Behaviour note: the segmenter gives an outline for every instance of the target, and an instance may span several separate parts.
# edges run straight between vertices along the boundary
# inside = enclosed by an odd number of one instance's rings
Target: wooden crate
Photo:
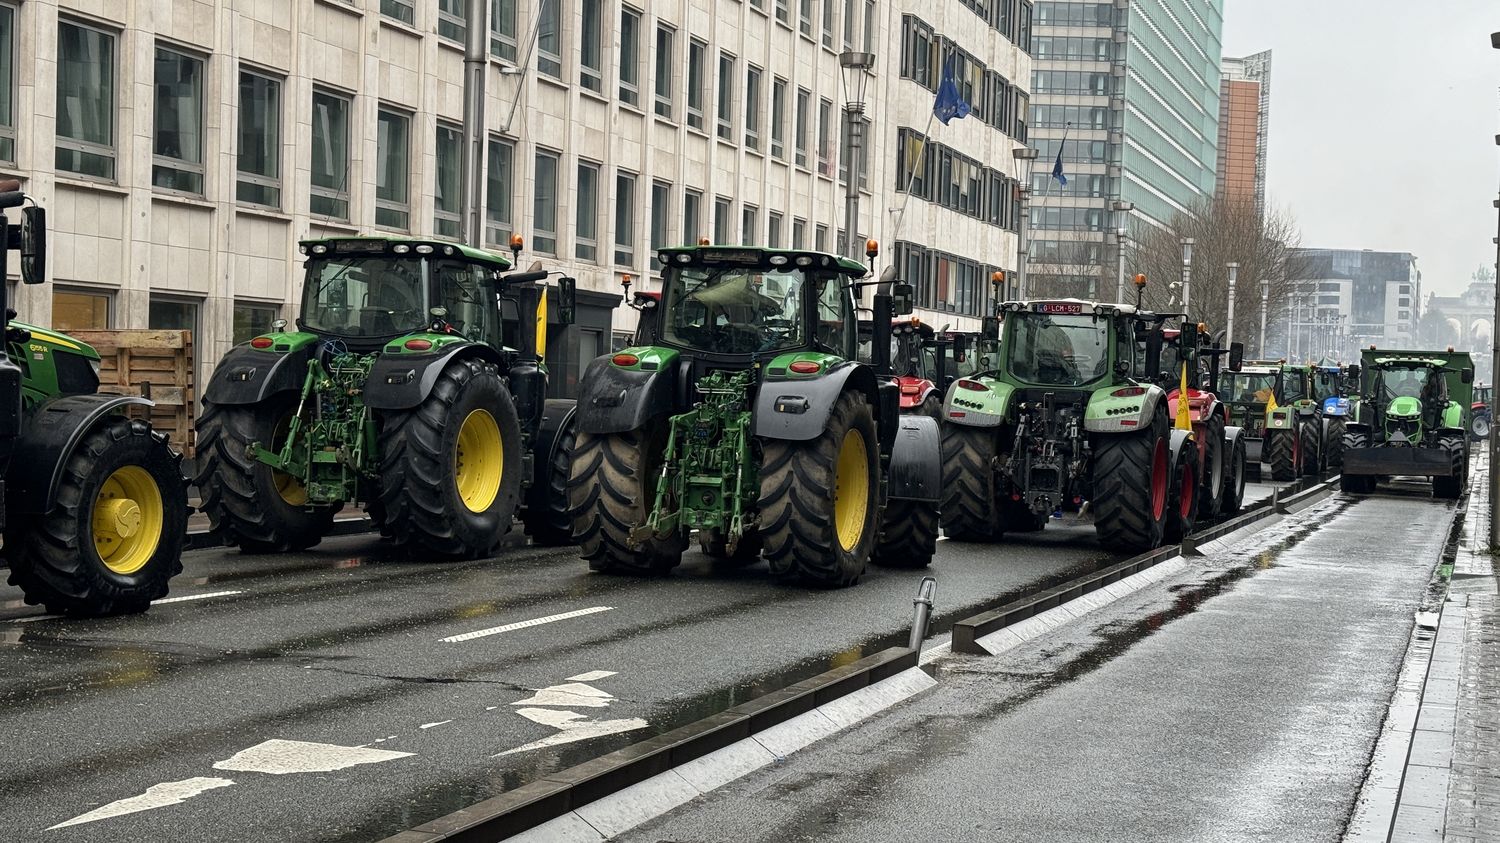
[[[174,447],[190,458],[194,456],[195,387],[194,382],[194,352],[191,332],[186,330],[84,330],[68,332],[74,337],[94,347],[101,355],[100,393],[148,396],[156,405],[147,412],[144,408],[131,411],[132,415],[149,420],[153,427],[169,436]]]

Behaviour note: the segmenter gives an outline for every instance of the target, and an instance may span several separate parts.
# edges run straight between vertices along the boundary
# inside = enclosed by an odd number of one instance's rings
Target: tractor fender
[[[430,394],[442,372],[456,359],[472,357],[503,367],[504,361],[494,349],[481,343],[468,342],[444,346],[441,352],[433,354],[386,353],[381,355],[373,364],[363,395],[366,406],[375,410],[387,411],[408,410],[421,404]]]
[[[54,508],[65,465],[78,445],[93,427],[106,417],[118,413],[129,405],[152,407],[155,403],[142,397],[101,394],[56,396],[39,404],[27,416],[25,426],[17,444],[17,453],[26,454],[26,458],[12,462],[6,482],[8,502],[18,512],[41,515]]]
[[[1170,455],[1172,464],[1177,465],[1184,449],[1190,447],[1196,447],[1192,431],[1173,428],[1170,432]]]
[[[1168,412],[1169,420],[1174,418],[1168,411],[1167,393],[1157,385],[1143,384],[1128,388],[1145,390],[1137,395],[1115,396],[1115,392],[1128,390],[1121,386],[1107,386],[1094,391],[1085,409],[1084,428],[1088,433],[1127,433],[1148,428],[1160,407],[1162,412]]]
[[[836,401],[846,389],[856,389],[865,394],[875,414],[878,428],[889,428],[890,422],[883,418],[881,392],[871,369],[867,366],[850,361],[844,361],[831,367],[822,376],[805,379],[765,379],[760,386],[754,408],[754,435],[768,439],[802,441],[814,439],[824,432]],[[885,394],[899,401],[893,380]]]
[[[577,431],[593,434],[622,433],[640,428],[653,418],[672,412],[677,408],[679,368],[676,364],[649,371],[624,368],[612,364],[610,354],[591,361],[581,380],[581,391],[577,403]]]
[[[1244,428],[1236,426],[1227,426],[1224,431],[1225,451],[1226,454],[1232,453],[1234,447],[1236,443],[1247,438]]]
[[[937,420],[927,416],[905,415],[900,418],[887,473],[887,500],[937,501],[941,495],[942,471],[941,436]]]
[[[318,343],[311,343],[305,346],[289,352],[266,351],[255,349],[247,344],[234,347],[221,360],[214,370],[203,396],[206,402],[221,405],[244,405],[261,403],[284,392],[301,392],[306,379],[308,362],[317,349]]]
[[[1450,429],[1461,429],[1465,428],[1464,414],[1464,407],[1458,402],[1454,401],[1450,401],[1444,411],[1443,416],[1443,427]]]

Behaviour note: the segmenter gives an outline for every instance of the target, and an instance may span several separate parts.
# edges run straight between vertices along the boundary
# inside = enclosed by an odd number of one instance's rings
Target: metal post
[[[1190,315],[1189,307],[1190,303],[1191,267],[1193,249],[1195,238],[1184,238],[1181,242],[1183,249],[1182,294],[1182,312]]]
[[[1115,301],[1123,303],[1125,299],[1125,255],[1127,236],[1126,230],[1123,226],[1117,230],[1118,259],[1117,264],[1117,287]]]
[[[1259,345],[1259,358],[1265,359],[1266,353],[1266,339],[1269,285],[1269,279],[1262,279],[1260,283],[1261,287],[1261,299]]]
[[[917,594],[914,600],[914,614],[912,627],[909,639],[908,649],[919,650],[926,637],[935,593],[936,581],[934,577],[927,576],[923,578],[919,586]]]
[[[850,102],[845,103],[845,118],[849,127],[848,170],[845,199],[846,233],[846,255],[856,262],[863,261],[863,243],[858,236],[859,207],[860,203],[859,190],[859,165],[862,143],[864,104],[860,102]]]
[[[489,28],[487,13],[490,0],[467,0],[465,21],[466,41],[464,64],[464,91],[463,114],[464,140],[460,163],[462,178],[460,210],[462,233],[465,242],[472,247],[482,247],[484,240],[483,194],[485,189],[484,166],[486,150],[485,110]]]
[[[1238,262],[1229,262],[1227,266],[1228,270],[1228,292],[1226,338],[1226,346],[1233,341],[1235,324],[1235,302],[1238,266]]]
[[[1028,295],[1029,232],[1030,222],[1030,206],[1031,190],[1030,185],[1021,186],[1020,214],[1021,218],[1018,236],[1018,248],[1017,255],[1018,269],[1017,274],[1018,300],[1026,300]]]

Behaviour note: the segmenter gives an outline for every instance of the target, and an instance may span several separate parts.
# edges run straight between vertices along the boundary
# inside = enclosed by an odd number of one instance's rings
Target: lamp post
[[[1189,314],[1191,274],[1191,265],[1193,249],[1196,240],[1190,237],[1181,239],[1182,251],[1182,262],[1183,266],[1182,275],[1182,311]]]
[[[1116,302],[1125,302],[1125,256],[1128,234],[1126,223],[1128,213],[1134,209],[1133,203],[1118,201],[1113,202],[1113,210],[1120,213],[1119,224],[1117,230],[1117,283]]]
[[[1267,319],[1269,292],[1269,280],[1264,278],[1260,280],[1261,296],[1260,322],[1259,339],[1259,359],[1265,359],[1266,354],[1266,341]]]
[[[874,69],[875,54],[865,52],[847,51],[838,55],[846,99],[844,109],[848,135],[846,195],[846,226],[845,249],[846,255],[857,262],[863,260],[863,239],[859,235],[859,179],[864,125],[865,94],[870,72]]]
[[[1226,327],[1226,346],[1233,341],[1235,322],[1235,304],[1237,277],[1239,262],[1229,262],[1226,264],[1228,271],[1228,295]]]
[[[486,82],[489,64],[488,41],[489,26],[487,15],[490,4],[481,0],[468,0],[466,7],[466,35],[463,86],[463,144],[460,156],[460,170],[463,179],[460,189],[460,230],[463,242],[472,247],[483,247],[485,218],[483,197],[486,186],[484,168],[487,140],[485,122]]]
[[[1500,470],[1500,430],[1492,424],[1488,439],[1489,463],[1489,504],[1490,526],[1490,550],[1500,548]],[[1491,378],[1492,384],[1500,372],[1500,295],[1496,295],[1495,319],[1491,328],[1492,358]],[[1491,34],[1492,47],[1500,51],[1500,31]],[[1500,275],[1500,229],[1497,229],[1497,275]],[[1500,211],[1500,199],[1496,199],[1495,206]],[[1496,143],[1500,146],[1500,135],[1496,135]]]
[[[1017,280],[1017,299],[1026,300],[1028,293],[1029,229],[1030,214],[1031,176],[1034,163],[1038,156],[1038,150],[1027,147],[1020,147],[1011,150],[1020,170],[1020,223],[1018,235]]]

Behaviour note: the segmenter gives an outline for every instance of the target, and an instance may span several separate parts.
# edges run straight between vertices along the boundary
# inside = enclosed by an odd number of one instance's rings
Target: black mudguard
[[[1224,429],[1225,449],[1224,453],[1228,454],[1232,453],[1234,447],[1237,442],[1246,437],[1244,427],[1228,426]]]
[[[550,466],[559,446],[562,435],[568,425],[576,422],[577,414],[577,402],[572,399],[546,399],[542,417],[534,439],[533,449],[537,467]],[[539,482],[543,479],[538,477]]]
[[[8,503],[15,511],[31,514],[45,514],[53,508],[65,465],[75,449],[91,428],[107,416],[121,412],[128,405],[151,407],[155,403],[142,397],[91,394],[62,396],[47,400],[28,413],[25,428],[18,443],[18,453],[26,456],[12,463],[7,480]]]
[[[1192,442],[1192,431],[1182,430],[1174,428],[1170,432],[1170,454],[1172,465],[1177,465],[1182,450]]]
[[[578,431],[593,434],[620,433],[640,428],[651,419],[677,410],[679,367],[668,367],[658,371],[634,371],[614,366],[607,355],[594,359],[581,379],[582,389],[578,403]]]
[[[770,439],[801,441],[814,439],[825,431],[835,402],[846,389],[857,389],[865,393],[879,422],[884,420],[876,380],[869,367],[848,360],[831,368],[823,376],[806,380],[766,379],[761,385],[754,408],[754,435]]]
[[[938,421],[928,416],[906,415],[900,417],[887,473],[887,500],[938,501],[941,494],[942,460],[940,431]]]
[[[500,366],[503,361],[493,349],[483,344],[470,342],[446,347],[438,354],[411,355],[405,354],[381,355],[374,364],[364,392],[364,403],[372,409],[385,411],[408,410],[421,404],[430,394],[438,378],[450,363],[462,357],[477,357]]]
[[[283,392],[301,392],[305,382],[308,362],[316,350],[318,343],[313,343],[297,351],[281,352],[257,350],[248,345],[237,346],[229,351],[214,370],[204,394],[204,401],[220,405],[240,405],[257,404]]]

